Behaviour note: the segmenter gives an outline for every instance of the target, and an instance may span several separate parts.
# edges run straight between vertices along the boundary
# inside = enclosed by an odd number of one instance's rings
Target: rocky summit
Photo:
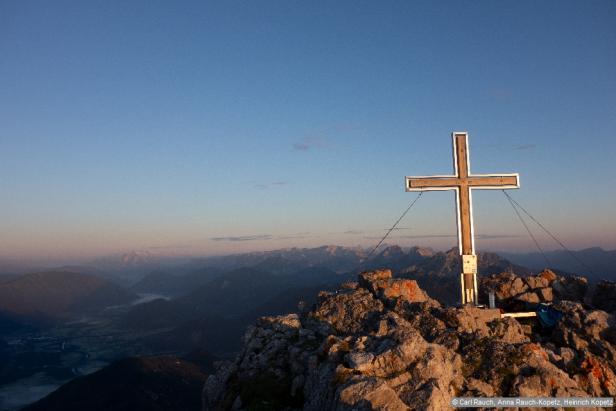
[[[548,270],[536,276],[518,277],[510,273],[483,278],[482,290],[495,292],[497,305],[502,308],[531,308],[548,301],[559,316],[559,320],[549,328],[535,319],[521,320],[501,318],[500,311],[470,307],[446,307],[428,296],[414,280],[393,278],[389,269],[361,273],[357,282],[345,283],[337,292],[321,292],[315,306],[298,314],[262,318],[245,332],[243,348],[234,361],[218,363],[216,372],[208,377],[203,390],[203,410],[279,409],[290,410],[448,410],[453,396],[605,396],[616,396],[616,330],[613,293],[614,283],[601,283],[590,297],[588,283],[582,277],[561,277]]]

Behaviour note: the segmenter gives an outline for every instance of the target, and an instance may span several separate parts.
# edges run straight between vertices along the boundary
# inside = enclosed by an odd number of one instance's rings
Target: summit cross
[[[506,174],[471,174],[468,149],[468,132],[463,132],[452,132],[453,146],[454,175],[445,175],[406,177],[406,191],[430,191],[455,190],[456,194],[458,241],[462,271],[460,279],[461,283],[461,296],[462,304],[471,304],[478,305],[477,262],[475,251],[472,209],[472,189],[506,189],[519,188],[519,177],[518,173]]]

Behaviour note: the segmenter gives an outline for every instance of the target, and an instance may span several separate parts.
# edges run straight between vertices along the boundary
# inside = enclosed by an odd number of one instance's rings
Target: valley
[[[42,398],[63,384],[77,377],[91,374],[118,359],[133,356],[146,356],[160,354],[139,342],[153,333],[161,332],[163,330],[132,330],[116,326],[118,319],[131,309],[133,304],[111,307],[97,315],[84,317],[66,322],[60,322],[54,326],[40,328],[25,326],[9,333],[3,334],[0,344],[0,410],[13,410]],[[134,303],[152,300],[153,294],[140,296]]]
[[[148,260],[140,272],[132,259],[129,269],[124,272],[118,267],[111,273],[92,268],[81,273],[54,270],[15,276],[0,284],[0,295],[5,295],[0,316],[0,410],[16,410],[45,396],[66,383],[109,367],[124,358],[158,358],[165,355],[177,356],[189,366],[208,367],[214,359],[231,359],[241,347],[241,338],[246,328],[261,316],[283,314],[311,309],[320,291],[334,290],[342,283],[355,277],[358,271],[389,266],[397,277],[413,279],[430,295],[445,304],[456,304],[459,264],[456,249],[443,252],[417,247],[406,249],[396,246],[384,247],[366,262],[366,251],[355,248],[327,246],[310,249],[292,249],[181,261],[178,266],[153,264]],[[515,263],[516,255],[507,260],[492,252],[479,255],[479,274],[488,275],[507,271],[529,276],[533,271]]]

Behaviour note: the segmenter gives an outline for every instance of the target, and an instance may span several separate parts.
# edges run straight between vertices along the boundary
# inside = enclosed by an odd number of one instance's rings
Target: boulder
[[[372,320],[378,317],[378,314],[383,311],[383,305],[381,301],[374,298],[372,294],[367,290],[361,288],[347,292],[341,292],[324,299],[322,303],[318,305],[317,309],[308,314],[311,318],[321,322],[329,327],[332,331],[342,333],[355,333],[367,328],[368,323]]]
[[[529,287],[523,279],[519,277],[515,277],[511,283],[510,290],[510,296],[514,296],[519,295],[523,293],[528,290]]]
[[[359,284],[373,293],[375,297],[387,303],[394,303],[398,299],[402,299],[411,302],[423,302],[428,300],[427,294],[420,288],[415,280],[403,279],[393,279],[390,270],[378,270],[374,271],[369,271],[361,273],[359,277]]]
[[[491,335],[500,341],[511,344],[529,343],[529,339],[519,322],[513,318],[507,317],[494,321],[490,324],[491,328]]]
[[[542,301],[541,300],[537,293],[529,291],[516,296],[515,299],[529,304],[537,304]]]
[[[484,397],[494,397],[495,393],[494,388],[489,384],[480,380],[473,378],[468,378],[466,385],[466,390],[471,396]]]
[[[414,410],[428,411],[429,410],[446,410],[451,408],[451,400],[452,396],[450,392],[444,387],[439,386],[437,382],[433,380],[430,380],[413,389],[403,389],[399,397]]]
[[[387,280],[392,278],[392,274],[391,270],[387,269],[381,270],[366,271],[359,274],[359,285],[363,288],[370,290],[373,283],[377,281],[383,280]]]
[[[581,370],[580,374],[576,375],[576,379],[581,387],[587,392],[594,396],[616,396],[616,374],[613,367],[608,364],[608,362],[589,353],[585,353],[579,366]]]
[[[594,310],[586,313],[582,320],[584,329],[584,333],[593,338],[599,340],[603,337],[604,332],[613,325],[616,325],[616,322],[614,316],[604,311],[600,310]]]
[[[550,356],[547,349],[535,343],[530,343],[523,346],[521,350],[524,356],[523,365],[513,384],[513,391],[516,395],[532,397],[543,396],[553,396],[556,391],[567,396],[579,395],[581,391],[575,381],[571,379],[567,372],[563,371],[554,364],[550,362]]]
[[[487,323],[500,319],[500,310],[496,309],[483,309],[471,306],[465,306],[458,309],[455,312],[456,323],[458,332],[477,333],[481,336],[487,336],[491,333]]]
[[[557,279],[558,276],[551,270],[547,268],[537,275],[548,281],[548,284]]]
[[[577,276],[573,276],[569,277],[560,277],[551,283],[555,298],[560,300],[577,301],[584,301],[584,298],[588,289],[588,281],[586,278]]]
[[[360,372],[369,372],[373,370],[373,366],[372,364],[375,358],[374,354],[367,352],[352,352],[346,355],[346,361],[351,369],[356,370]]]
[[[428,300],[427,294],[420,288],[415,280],[401,279],[390,279],[388,280],[382,280],[374,283],[374,290],[376,297],[387,302],[394,302],[394,300],[399,298],[405,301],[412,302],[424,302]]]
[[[549,283],[547,279],[540,275],[536,276],[530,276],[525,278],[526,282],[531,289],[534,289],[548,287]]]
[[[537,294],[542,302],[552,302],[553,300],[553,293],[552,288],[548,287],[544,287],[546,288],[541,288],[536,291]]]
[[[396,392],[383,381],[372,378],[367,380],[354,383],[345,387],[341,388],[337,396],[337,402],[336,411],[374,411],[378,410],[389,411],[406,411],[411,410],[405,403],[401,401]]]

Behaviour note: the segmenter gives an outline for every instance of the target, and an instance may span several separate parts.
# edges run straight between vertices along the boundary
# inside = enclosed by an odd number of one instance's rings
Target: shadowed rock
[[[605,280],[599,282],[596,287],[593,294],[592,299],[592,305],[598,308],[609,312],[616,313],[616,282],[606,281]]]

